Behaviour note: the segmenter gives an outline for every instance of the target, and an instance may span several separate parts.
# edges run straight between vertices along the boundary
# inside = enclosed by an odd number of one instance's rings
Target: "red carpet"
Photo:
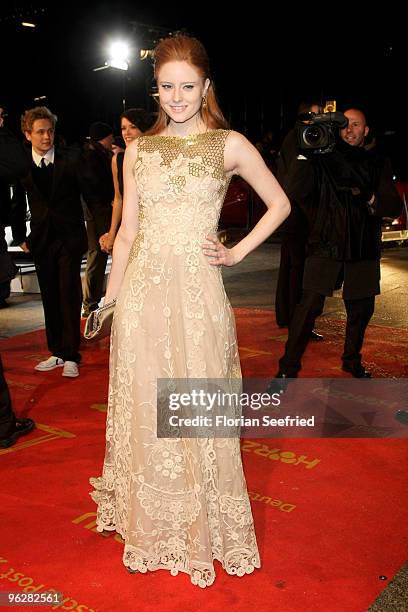
[[[245,578],[229,577],[216,562],[217,577],[214,585],[203,591],[191,585],[186,574],[173,577],[163,570],[145,575],[131,575],[122,567],[119,537],[97,534],[94,529],[95,506],[89,496],[88,476],[99,475],[104,451],[104,428],[107,385],[107,341],[84,349],[80,378],[72,380],[62,378],[60,369],[47,373],[33,372],[33,365],[46,355],[43,332],[36,332],[0,341],[6,372],[18,415],[34,417],[38,429],[10,449],[0,451],[3,489],[0,502],[4,517],[0,529],[0,591],[62,591],[65,605],[51,609],[78,610],[154,610],[169,611],[198,609],[208,611],[224,608],[241,611],[272,610],[282,612],[356,612],[365,610],[406,560],[407,540],[407,442],[402,439],[331,439],[243,440],[243,455],[263,567]],[[283,346],[283,333],[275,327],[272,312],[238,309],[236,315],[244,374],[267,378],[275,371]],[[408,331],[370,327],[365,348],[366,364],[379,376],[407,377]],[[325,334],[325,345],[311,344],[305,358],[303,376],[342,376],[339,366],[343,323],[321,319],[318,330]]]

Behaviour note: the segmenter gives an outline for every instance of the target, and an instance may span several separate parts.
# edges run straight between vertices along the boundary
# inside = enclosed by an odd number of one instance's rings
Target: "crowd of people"
[[[323,154],[299,149],[295,131],[290,132],[277,157],[269,136],[256,148],[241,134],[230,129],[217,102],[206,51],[200,42],[183,34],[162,40],[155,50],[155,70],[160,106],[154,126],[147,126],[134,108],[121,115],[122,142],[115,141],[112,126],[102,122],[93,122],[83,151],[55,145],[56,116],[46,107],[31,108],[22,116],[22,131],[29,146],[24,147],[1,126],[0,131],[2,183],[16,185],[14,201],[21,248],[33,257],[41,292],[49,357],[35,366],[40,372],[61,368],[63,377],[75,378],[80,374],[80,315],[88,316],[102,302],[107,255],[112,252],[112,266],[104,302],[115,302],[111,341],[106,453],[101,477],[92,478],[98,530],[116,530],[124,539],[123,563],[131,573],[160,569],[189,573],[192,583],[204,587],[214,583],[213,559],[218,559],[229,574],[243,576],[261,565],[242,465],[238,439],[185,439],[157,438],[156,431],[157,379],[240,378],[241,374],[233,313],[223,286],[220,267],[237,265],[285,222],[276,312],[279,325],[288,327],[288,340],[275,379],[297,377],[308,341],[313,338],[315,321],[323,309],[325,298],[342,285],[347,319],[342,368],[354,377],[370,377],[361,359],[364,334],[374,310],[374,300],[379,291],[381,217],[397,217],[402,206],[386,159],[375,149],[364,147],[369,129],[364,111],[352,107],[344,111],[345,122],[332,149]],[[243,177],[267,206],[259,222],[233,248],[227,248],[217,237],[217,222],[231,176]],[[7,447],[34,427],[32,419],[18,419],[14,415],[0,361],[0,443]],[[27,197],[31,218],[31,235],[20,235]],[[306,121],[312,121],[319,108],[308,104]],[[81,261],[87,251],[85,278],[81,285]],[[8,283],[13,274],[12,266],[0,281]],[[271,170],[276,162],[278,181]]]
[[[115,160],[123,154],[113,152],[113,128],[106,123],[95,122],[90,125],[89,136],[82,149],[56,144],[57,117],[46,107],[35,107],[26,111],[21,119],[21,129],[25,139],[24,144],[3,125],[7,113],[0,107],[0,145],[1,164],[0,187],[0,308],[9,307],[10,286],[17,270],[9,251],[4,229],[10,225],[12,232],[12,243],[30,256],[34,262],[40,289],[44,313],[46,338],[50,356],[35,366],[36,371],[45,372],[61,367],[63,377],[76,378],[79,374],[81,305],[83,317],[98,306],[103,294],[107,253],[111,252],[115,234],[120,224],[121,206],[117,207],[117,184],[123,185],[121,166]],[[33,419],[18,419],[14,413],[8,388],[0,360],[0,447],[8,447],[34,428]],[[124,145],[149,126],[149,114],[142,109],[129,109],[121,116],[121,128]],[[81,282],[81,264],[85,253],[87,257],[85,277]],[[29,207],[30,231],[27,236],[27,200]],[[109,229],[109,244],[103,245],[103,238]],[[111,202],[115,193],[114,208]]]

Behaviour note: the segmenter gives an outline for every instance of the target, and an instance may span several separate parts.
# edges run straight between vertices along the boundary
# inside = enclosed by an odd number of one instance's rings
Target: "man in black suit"
[[[78,175],[79,151],[54,147],[55,126],[57,118],[45,107],[36,107],[25,112],[22,118],[22,130],[31,145],[31,168],[29,174],[23,179],[22,184],[27,194],[31,217],[31,233],[21,248],[32,253],[35,264],[43,302],[47,342],[52,356],[38,364],[35,369],[41,371],[46,371],[63,366],[63,376],[73,378],[79,375],[80,316],[82,299],[81,279],[80,275],[82,256],[87,249],[87,241],[80,195],[80,184]]]
[[[296,377],[301,367],[301,359],[308,343],[316,317],[322,313],[326,296],[331,296],[334,290],[343,286],[343,298],[347,314],[346,334],[341,368],[356,378],[371,377],[361,362],[361,352],[366,328],[374,311],[375,295],[380,294],[381,217],[395,218],[400,214],[402,203],[393,182],[389,161],[373,148],[363,146],[369,131],[364,112],[352,108],[343,113],[349,122],[346,128],[340,130],[340,136],[333,151],[305,156],[300,154],[291,167],[284,186],[288,197],[302,204],[309,220],[308,251],[304,269],[302,298],[296,307],[289,326],[289,334],[284,353],[279,362],[278,378]]]
[[[16,137],[3,126],[2,114],[0,111],[0,213],[9,206],[9,184],[13,183],[23,176],[28,170],[29,164],[23,147]],[[8,386],[3,371],[3,365],[0,355],[0,448],[7,448],[13,445],[21,435],[28,434],[34,427],[34,423],[32,419],[28,418],[17,418],[13,410]],[[0,232],[0,241],[4,239]]]

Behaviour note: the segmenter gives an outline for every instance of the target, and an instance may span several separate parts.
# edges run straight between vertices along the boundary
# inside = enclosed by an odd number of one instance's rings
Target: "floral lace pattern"
[[[184,138],[149,136],[139,138],[138,156],[133,170],[139,199],[139,232],[133,245],[121,290],[117,300],[111,337],[110,374],[106,438],[106,452],[102,477],[90,479],[95,491],[91,494],[98,506],[97,530],[116,530],[125,540],[123,563],[132,571],[166,569],[175,575],[180,571],[188,573],[193,584],[204,587],[212,584],[215,577],[213,560],[218,559],[229,574],[241,576],[261,566],[242,466],[238,439],[171,439],[156,437],[157,378],[237,378],[241,376],[233,313],[224,289],[220,270],[211,266],[203,255],[201,246],[207,235],[216,232],[220,212],[229,181],[224,171],[224,148],[228,131],[214,130],[194,137]]]

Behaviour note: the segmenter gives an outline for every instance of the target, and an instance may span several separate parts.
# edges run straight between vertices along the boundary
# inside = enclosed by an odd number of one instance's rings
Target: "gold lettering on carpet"
[[[279,461],[286,464],[298,465],[302,464],[307,469],[312,469],[318,465],[321,460],[316,458],[317,459],[310,460],[307,456],[303,455],[297,456],[294,452],[281,450],[281,449],[272,447],[265,444],[246,439],[241,441],[241,448],[243,452],[250,452],[268,459]]]
[[[42,583],[35,585],[36,579],[21,572],[16,571],[13,567],[6,568],[2,567],[2,573],[0,573],[0,580],[9,581],[14,589],[18,586],[21,587],[23,592],[30,593],[41,592],[62,593],[62,589],[57,589],[49,587]],[[62,602],[52,606],[52,609],[55,610],[61,607],[65,610],[73,610],[79,612],[83,612],[87,611],[91,612],[95,612],[95,609],[80,603],[64,593]],[[8,564],[8,560],[0,556],[0,563],[4,563]]]
[[[293,511],[297,506],[294,504],[287,503],[277,499],[273,499],[269,496],[266,496],[259,493],[248,491],[249,498],[253,501],[258,501],[277,508],[282,511],[288,513]]]

